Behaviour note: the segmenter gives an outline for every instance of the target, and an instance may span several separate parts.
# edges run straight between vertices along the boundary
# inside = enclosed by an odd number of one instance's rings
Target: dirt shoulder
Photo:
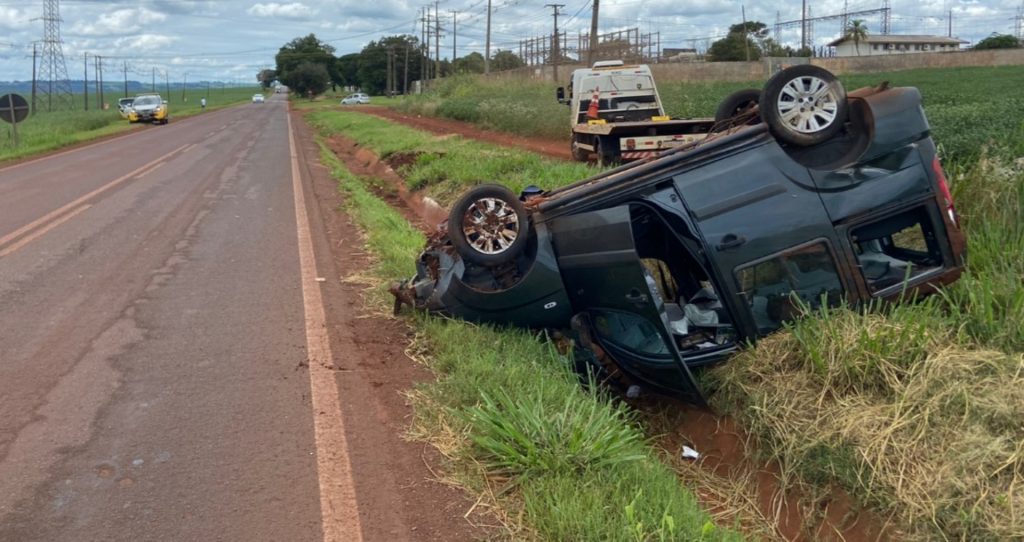
[[[356,111],[369,114],[422,130],[441,135],[457,134],[464,137],[513,148],[528,150],[549,157],[572,161],[568,138],[561,140],[524,137],[496,131],[482,129],[470,123],[437,117],[431,117],[405,114],[386,107],[374,106],[359,106]]]
[[[311,213],[315,237],[323,241],[316,248],[318,254],[331,254],[330,261],[320,261],[318,267],[326,279],[323,290],[340,393],[364,540],[476,540],[493,538],[493,531],[486,526],[490,519],[473,512],[474,504],[464,492],[441,481],[441,456],[432,446],[404,439],[413,412],[404,394],[418,383],[435,378],[427,369],[408,358],[404,351],[411,338],[409,328],[399,320],[365,313],[362,295],[365,286],[346,279],[371,266],[358,231],[341,208],[341,197],[328,169],[319,164],[318,149],[311,130],[298,113],[292,113],[304,176],[310,179],[317,204]]]

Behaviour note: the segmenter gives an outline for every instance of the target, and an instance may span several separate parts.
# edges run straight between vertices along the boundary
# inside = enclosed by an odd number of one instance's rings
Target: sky
[[[359,51],[369,41],[396,34],[420,35],[423,0],[310,0],[273,2],[245,0],[60,0],[62,50],[71,79],[82,79],[84,54],[104,56],[105,79],[120,79],[127,68],[129,79],[148,81],[154,72],[171,80],[253,82],[259,69],[273,68],[275,52],[289,40],[312,33],[335,47],[338,55]],[[653,33],[663,47],[706,47],[710,41],[725,34],[730,24],[740,23],[743,11],[748,19],[768,23],[800,19],[801,0],[600,0],[599,33],[636,28],[643,34]],[[953,35],[973,43],[993,33],[1014,33],[1014,21],[1024,0],[891,0],[892,34],[947,34],[948,14],[952,10]],[[501,48],[518,52],[520,40],[552,33],[553,9],[544,5],[561,1],[559,29],[568,33],[570,44],[575,44],[577,33],[589,31],[591,0],[492,0],[492,53]],[[0,0],[0,81],[32,79],[32,43],[43,39],[43,0]],[[487,0],[442,0],[437,3],[441,22],[441,57],[451,58],[454,44],[458,56],[484,51]],[[884,0],[809,0],[812,16],[837,15],[846,7],[851,11],[880,9]],[[840,22],[833,20],[814,24],[814,43],[821,46],[840,35]],[[799,25],[782,29],[781,42],[799,46]],[[863,15],[870,34],[881,32],[881,18]]]

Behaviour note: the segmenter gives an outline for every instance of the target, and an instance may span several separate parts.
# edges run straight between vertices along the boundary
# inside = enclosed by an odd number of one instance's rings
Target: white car
[[[346,97],[341,100],[341,105],[346,105],[369,104],[370,102],[370,97],[363,93],[354,93]]]
[[[252,103],[264,103],[265,99],[264,95],[262,94],[254,94],[252,98]]]

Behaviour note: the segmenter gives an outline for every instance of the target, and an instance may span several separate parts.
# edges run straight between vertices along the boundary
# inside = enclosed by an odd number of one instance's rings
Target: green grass
[[[563,357],[543,338],[521,330],[504,330],[418,314],[409,321],[418,331],[414,349],[437,375],[437,381],[423,384],[411,393],[415,414],[413,436],[435,444],[450,460],[449,466],[462,485],[499,505],[511,537],[550,540],[737,540],[740,536],[715,525],[649,445],[633,414],[601,392],[582,388]],[[324,145],[321,160],[331,168],[345,197],[345,206],[362,231],[375,262],[369,278],[372,285],[371,306],[381,307],[388,302],[383,286],[392,278],[412,275],[414,259],[425,239],[368,188],[375,180],[354,177]],[[347,136],[371,139],[375,131],[362,132],[346,124]],[[324,134],[332,133],[328,124],[319,123]]]
[[[532,153],[489,145],[458,137],[441,138],[416,130],[359,113],[341,110],[337,107],[314,106],[307,116],[311,123],[325,133],[342,134],[352,138],[357,133],[359,143],[369,148],[384,159],[406,154],[415,157],[415,161],[399,170],[411,189],[423,189],[443,203],[448,203],[468,186],[488,182],[500,182],[516,192],[532,184],[548,189],[590,176],[596,172],[594,168],[581,163],[571,163],[541,157]]]
[[[95,109],[95,99],[90,104],[90,111],[83,110],[82,95],[74,97],[77,110],[58,112],[38,112],[18,125],[20,146],[14,147],[12,126],[6,123],[0,123],[0,163],[7,160],[25,157],[105,136],[130,130],[137,127],[121,117],[116,106],[119,95],[108,95],[104,97],[111,107],[107,110]],[[207,91],[195,89],[187,92],[183,99],[181,92],[172,90],[169,100],[171,120],[201,113],[199,101]],[[207,110],[214,110],[249,101],[259,88],[247,88],[211,89]]]

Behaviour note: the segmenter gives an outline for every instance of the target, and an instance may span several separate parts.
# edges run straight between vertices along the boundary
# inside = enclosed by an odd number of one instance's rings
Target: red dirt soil
[[[572,161],[568,137],[556,140],[524,137],[501,132],[482,129],[470,123],[436,117],[405,114],[386,107],[374,106],[359,106],[358,111],[389,120],[425,131],[441,135],[457,134],[463,137],[487,142],[511,148],[528,150],[549,157]]]
[[[800,506],[803,496],[793,492],[781,492],[778,476],[780,469],[776,460],[756,461],[749,455],[745,444],[750,438],[731,418],[710,411],[697,409],[670,398],[652,396],[634,403],[641,411],[656,408],[682,411],[681,421],[658,440],[659,446],[677,455],[684,444],[694,448],[702,455],[696,466],[733,481],[755,479],[756,487],[750,489],[758,497],[757,507],[763,517],[776,519],[770,529],[780,538],[788,541],[831,540],[850,542],[884,540],[891,538],[882,521],[871,512],[857,508],[855,501],[838,488],[833,490],[827,501],[819,504],[824,520],[814,525],[805,525]],[[445,217],[445,211],[430,199],[426,205],[421,195],[408,193],[402,178],[385,162],[350,139],[335,135],[328,140],[328,145],[355,174],[385,181],[390,187],[376,187],[376,193],[398,211],[411,223],[429,235]],[[473,132],[457,131],[464,123],[439,119],[429,119],[429,123],[437,127],[436,133],[457,133],[471,138]],[[722,511],[728,508],[713,495],[694,488],[703,505],[710,510]],[[428,123],[428,118],[417,118],[415,127]]]

